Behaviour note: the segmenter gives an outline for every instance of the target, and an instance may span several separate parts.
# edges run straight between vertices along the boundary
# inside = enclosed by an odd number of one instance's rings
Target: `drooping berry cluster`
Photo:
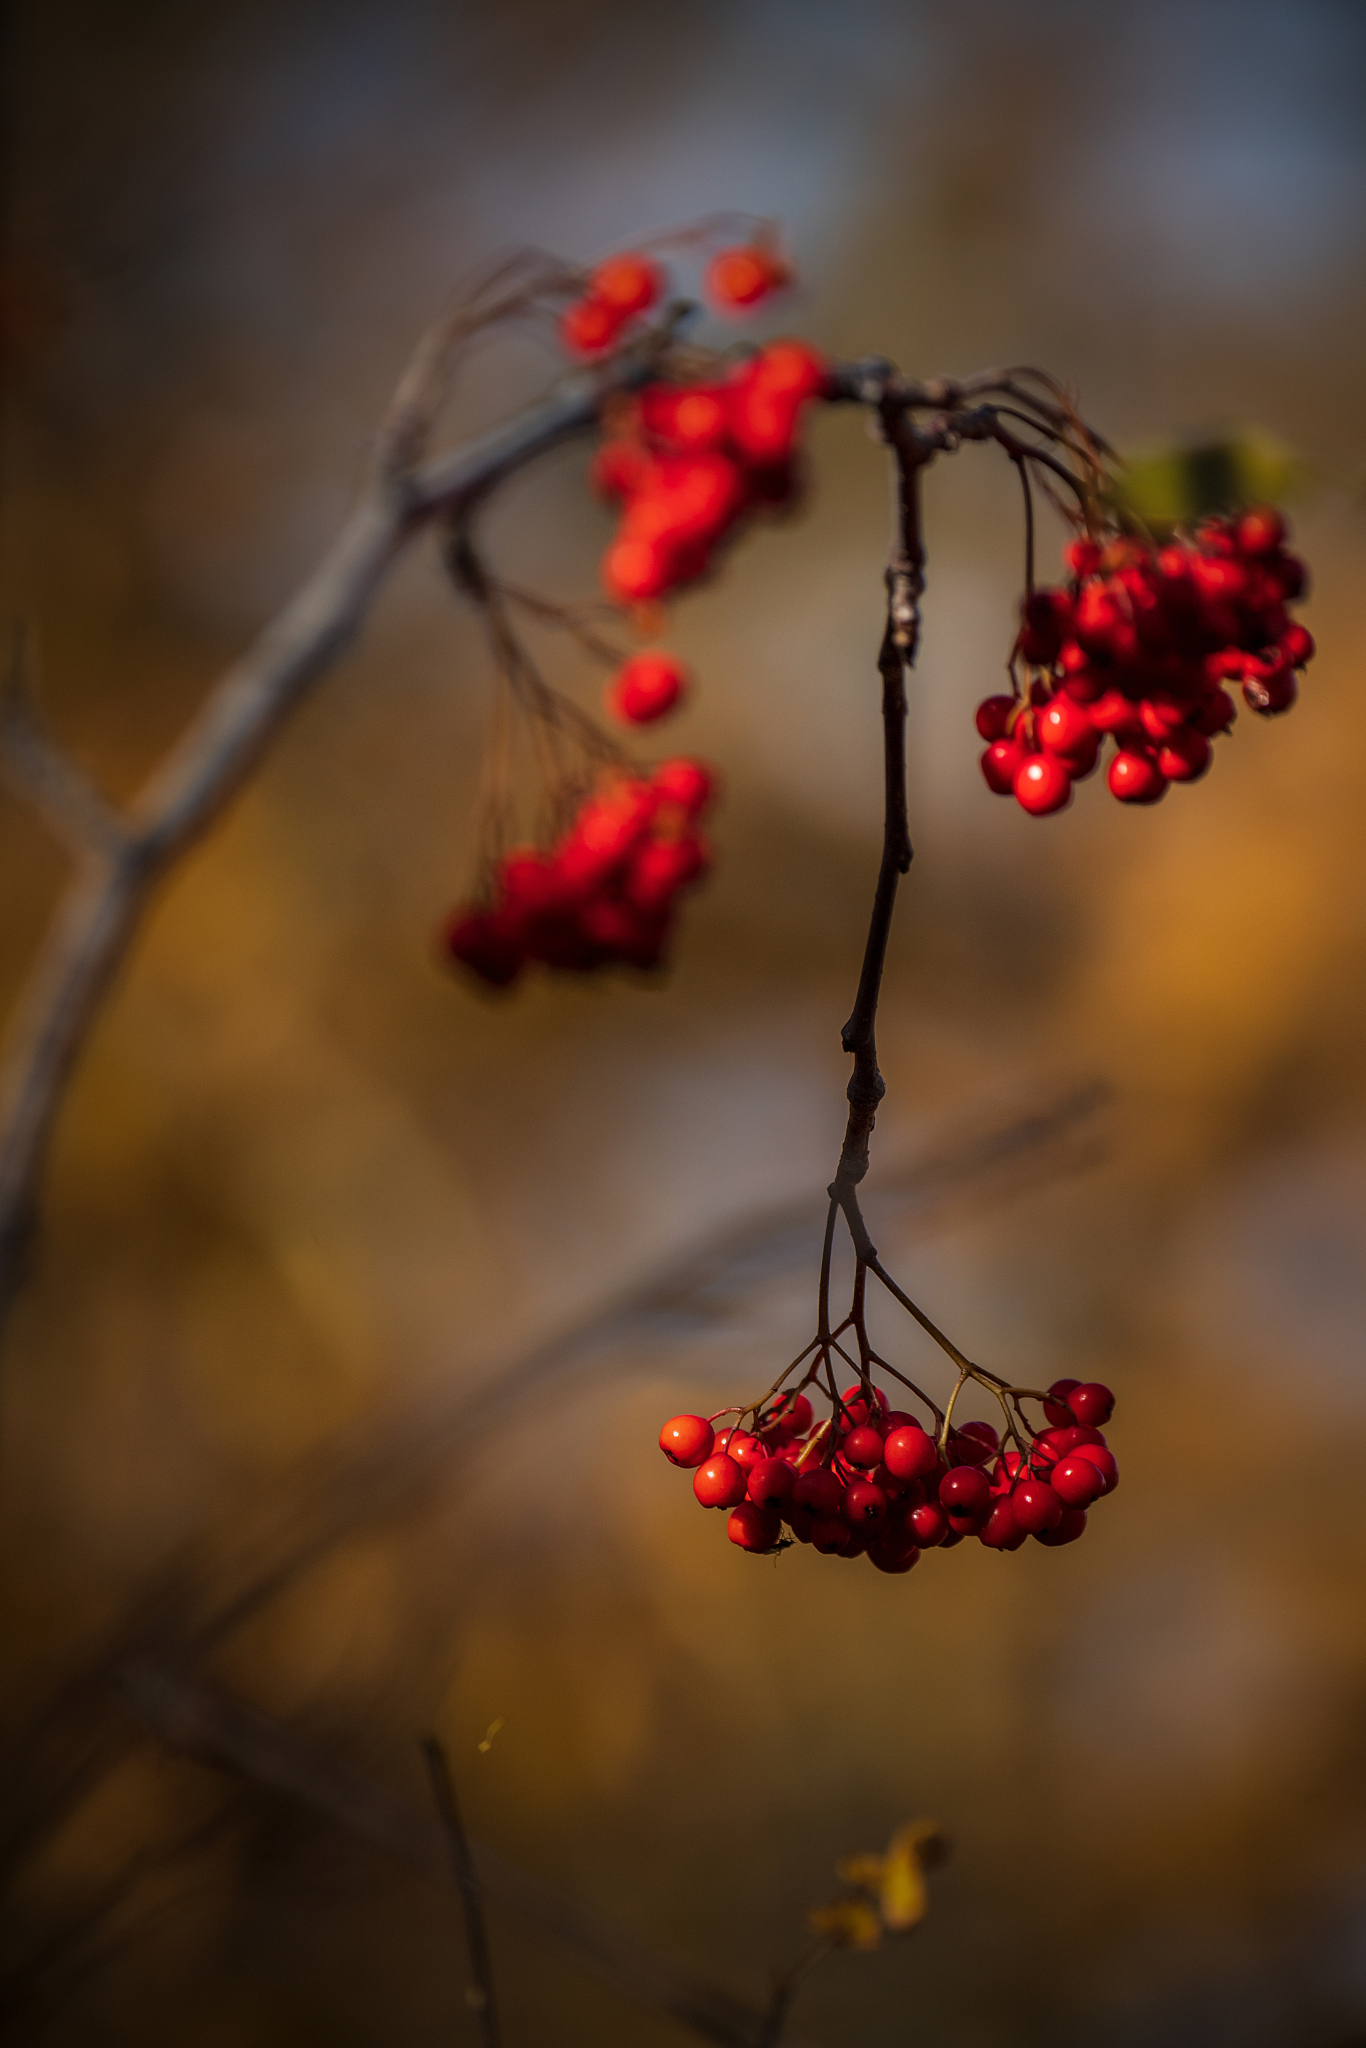
[[[529,962],[564,971],[587,971],[620,963],[648,970],[660,965],[673,925],[678,895],[706,873],[711,856],[699,822],[717,793],[714,774],[700,761],[680,757],[660,764],[649,778],[622,772],[583,801],[567,830],[548,851],[523,845],[497,861],[487,902],[459,907],[446,924],[442,939],[449,954],[493,987],[509,987]]]
[[[824,359],[802,341],[780,341],[758,351],[718,380],[650,384],[614,417],[614,431],[595,456],[592,477],[601,494],[623,504],[621,523],[602,565],[603,582],[612,598],[631,604],[656,600],[706,574],[718,549],[749,513],[789,502],[794,492],[794,454],[804,410],[826,385]]]
[[[1015,653],[1032,678],[1022,695],[989,697],[977,708],[977,730],[989,743],[980,761],[988,787],[1042,816],[1068,804],[1074,782],[1095,770],[1106,735],[1117,744],[1106,774],[1111,793],[1123,803],[1153,804],[1172,783],[1195,781],[1209,768],[1212,738],[1231,727],[1236,709],[1225,683],[1238,682],[1247,706],[1265,716],[1284,711],[1296,700],[1296,672],[1315,651],[1311,635],[1288,616],[1287,605],[1305,592],[1303,564],[1284,548],[1285,524],[1272,508],[1256,508],[1235,519],[1211,518],[1193,536],[1158,547],[1127,536],[1102,543],[1076,539],[1065,551],[1073,579],[1065,586],[1037,590],[1028,599]]]
[[[728,1509],[727,1536],[742,1549],[767,1554],[785,1546],[784,1532],[821,1553],[852,1558],[863,1554],[883,1573],[909,1572],[925,1548],[949,1548],[972,1535],[990,1549],[1014,1551],[1030,1536],[1050,1548],[1070,1543],[1084,1533],[1088,1507],[1118,1484],[1118,1468],[1099,1426],[1113,1413],[1113,1396],[1102,1384],[1063,1379],[1052,1384],[1043,1405],[1048,1427],[1006,1448],[990,1423],[973,1422],[932,1435],[908,1412],[891,1409],[884,1393],[870,1383],[846,1388],[832,1417],[818,1424],[806,1394],[784,1394],[757,1413],[754,1430],[714,1429],[712,1420],[683,1414],[664,1424],[659,1445],[673,1464],[694,1470],[694,1494],[703,1507]]]
[[[659,303],[668,285],[667,273],[660,263],[643,251],[630,251],[608,258],[593,269],[582,294],[561,315],[560,338],[571,354],[597,356],[612,348],[637,321]],[[791,269],[767,240],[758,239],[744,245],[720,249],[707,266],[703,280],[705,293],[719,311],[747,312],[790,282]]]

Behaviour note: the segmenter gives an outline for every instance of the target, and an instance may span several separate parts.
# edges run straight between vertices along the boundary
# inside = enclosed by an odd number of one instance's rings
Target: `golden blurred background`
[[[1019,489],[995,451],[969,448],[929,477],[926,637],[910,722],[915,860],[895,931],[880,1037],[888,1089],[868,1190],[883,1257],[968,1352],[1030,1384],[1064,1373],[1113,1384],[1123,1487],[1075,1548],[930,1556],[904,1581],[805,1552],[741,1557],[654,1448],[665,1415],[752,1396],[809,1334],[823,1197],[843,1128],[842,1023],[856,979],[880,832],[876,654],[889,503],[882,455],[852,415],[817,422],[806,512],[747,541],[720,582],[678,605],[670,636],[703,681],[667,743],[723,764],[722,854],[662,984],[542,982],[490,1003],[437,968],[431,934],[471,872],[470,813],[490,684],[478,635],[420,544],[240,803],[167,887],[104,1016],[61,1119],[38,1266],[3,1367],[7,1810],[31,1822],[6,1915],[15,2040],[210,2047],[474,2041],[453,1898],[290,1803],[139,1735],[106,1675],[129,1645],[176,1656],[417,1807],[427,1802],[417,1735],[446,1742],[473,1834],[623,1930],[757,2004],[843,1855],[928,1812],[956,1842],[924,1928],[873,1956],[834,1958],[802,1990],[793,2025],[815,2042],[1342,2048],[1366,2038],[1366,1518],[1366,1080],[1362,337],[1366,15],[1341,0],[1150,0],[1106,10],[1067,0],[743,0],[648,11],[611,1],[20,4],[11,13],[4,607],[37,623],[44,715],[107,789],[128,795],[235,654],[330,542],[362,477],[370,433],[414,338],[473,265],[526,241],[580,261],[645,231],[731,206],[784,219],[805,285],[756,331],[798,330],[834,354],[887,353],[914,375],[1033,360],[1079,386],[1089,415],[1124,448],[1254,425],[1303,455],[1309,480],[1294,513],[1321,653],[1289,718],[1240,721],[1207,783],[1131,813],[1088,784],[1066,817],[1037,822],[982,788],[970,711],[999,681],[1020,583]],[[596,1982],[494,1905],[491,1935],[509,2045],[695,2039]],[[590,597],[608,520],[584,489],[581,447],[518,479],[486,522],[497,566],[556,597]],[[0,974],[13,1001],[65,882],[64,860],[32,816],[0,799]],[[452,440],[525,402],[555,373],[554,352],[528,338],[480,354],[449,411]],[[546,642],[556,678],[593,702],[596,673]]]

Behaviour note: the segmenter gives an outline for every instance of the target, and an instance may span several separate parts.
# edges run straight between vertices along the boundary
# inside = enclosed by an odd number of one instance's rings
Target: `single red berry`
[[[1009,795],[1013,793],[1016,776],[1025,758],[1023,749],[1015,739],[1000,739],[988,746],[980,757],[980,764],[984,778],[994,794]]]
[[[1235,721],[1237,713],[1235,702],[1229,692],[1221,687],[1216,687],[1202,700],[1192,715],[1192,722],[1196,730],[1209,737],[1228,730]]]
[[[870,1469],[882,1462],[884,1447],[882,1436],[875,1428],[863,1424],[851,1430],[842,1447],[842,1455],[853,1466]]]
[[[1115,1404],[1115,1396],[1104,1384],[1091,1382],[1073,1385],[1067,1392],[1066,1405],[1076,1424],[1099,1430],[1112,1416]]]
[[[1127,747],[1113,757],[1108,770],[1107,781],[1111,792],[1122,802],[1144,805],[1155,803],[1165,794],[1168,784],[1153,755]]]
[[[832,1516],[815,1518],[811,1531],[811,1546],[822,1554],[849,1554],[859,1541],[851,1526],[841,1518]]]
[[[1070,694],[1059,694],[1052,699],[1036,718],[1036,733],[1043,747],[1064,757],[1081,755],[1090,749],[1095,739],[1095,729],[1084,707]]]
[[[506,917],[494,912],[472,910],[456,912],[447,922],[441,934],[441,942],[451,958],[474,973],[490,987],[506,988],[516,980],[526,961],[523,938]]]
[[[612,311],[620,322],[646,310],[659,299],[665,278],[660,267],[641,254],[627,253],[606,259],[592,271],[588,288],[589,296]]]
[[[1014,779],[1014,793],[1021,806],[1032,815],[1041,816],[1056,812],[1068,804],[1072,796],[1072,781],[1062,760],[1057,756],[1040,752],[1025,755]]]
[[[1075,577],[1083,579],[1095,573],[1102,559],[1102,549],[1096,542],[1088,538],[1078,538],[1065,546],[1063,550],[1064,560]]]
[[[995,1454],[999,1447],[999,1436],[994,1426],[985,1421],[975,1420],[965,1424],[955,1433],[960,1461],[968,1463],[980,1463],[984,1461],[971,1446],[980,1443],[987,1458]]]
[[[1085,1530],[1087,1518],[1084,1508],[1065,1508],[1059,1523],[1053,1529],[1037,1532],[1035,1540],[1049,1547],[1058,1547],[1077,1540]]]
[[[792,1497],[797,1504],[809,1508],[817,1517],[832,1518],[839,1514],[845,1488],[828,1467],[819,1467],[814,1470],[798,1474]]]
[[[694,1415],[680,1415],[665,1423],[659,1438],[660,1447],[674,1465],[684,1468],[694,1468],[704,1463],[712,1454],[715,1439],[712,1425],[704,1418]]]
[[[1213,755],[1209,738],[1200,732],[1187,729],[1172,733],[1161,746],[1158,753],[1158,769],[1171,782],[1190,782],[1200,779],[1208,770]]]
[[[1018,1548],[1024,1541],[1027,1532],[1019,1525],[1010,1499],[1003,1497],[996,1502],[979,1534],[984,1547],[1001,1550]]]
[[[887,1497],[879,1487],[865,1479],[856,1479],[845,1488],[842,1510],[845,1519],[854,1527],[879,1521],[887,1515]]]
[[[919,1561],[920,1549],[911,1532],[904,1530],[880,1536],[868,1544],[867,1553],[870,1562],[880,1571],[890,1574],[901,1574],[910,1570]]]
[[[1311,659],[1315,651],[1315,643],[1312,636],[1304,626],[1294,621],[1282,635],[1279,644],[1281,651],[1292,667],[1302,667]]]
[[[1048,1390],[1049,1398],[1043,1404],[1046,1417],[1050,1423],[1059,1426],[1070,1426],[1074,1420],[1070,1410],[1066,1405],[1066,1396],[1080,1383],[1074,1378],[1063,1378],[1052,1383]]]
[[[727,1533],[731,1542],[749,1551],[762,1553],[773,1550],[777,1544],[781,1529],[781,1520],[777,1513],[747,1501],[734,1508],[728,1518]]]
[[[625,536],[616,540],[609,548],[603,560],[601,572],[603,581],[610,595],[629,604],[659,598],[670,587],[670,569],[668,551],[656,540]]]
[[[1026,1478],[1016,1485],[1011,1496],[1012,1506],[1017,1523],[1026,1533],[1033,1534],[1058,1526],[1065,1505],[1049,1483],[1040,1479]]]
[[[749,1500],[760,1507],[779,1506],[791,1497],[796,1481],[796,1476],[791,1465],[781,1458],[764,1457],[749,1469],[747,1488]]]
[[[866,1475],[887,1494],[889,1501],[896,1500],[906,1512],[927,1497],[926,1489],[922,1481],[915,1479],[907,1480],[899,1479],[883,1462]]]
[[[808,1508],[802,1507],[789,1502],[782,1510],[784,1520],[798,1542],[808,1545],[811,1541],[815,1518]]]
[[[914,1533],[917,1544],[923,1548],[934,1547],[942,1543],[948,1532],[948,1521],[944,1510],[934,1502],[927,1502],[911,1510],[906,1526]]]
[[[899,1481],[924,1481],[936,1468],[939,1458],[934,1441],[922,1427],[913,1423],[890,1433],[883,1446],[883,1459],[888,1469]]]
[[[559,330],[562,343],[572,353],[583,355],[601,354],[614,344],[623,323],[623,315],[615,308],[592,295],[570,304],[561,317]]]
[[[950,1515],[960,1516],[985,1513],[990,1501],[990,1487],[984,1474],[974,1466],[958,1465],[948,1471],[940,1483],[938,1491],[940,1503]]]
[[[1286,533],[1285,523],[1280,513],[1271,506],[1258,506],[1247,511],[1238,522],[1235,537],[1238,548],[1245,554],[1262,555],[1274,553],[1283,543]]]
[[[746,1475],[739,1465],[727,1455],[713,1455],[696,1470],[693,1483],[695,1496],[705,1508],[734,1507],[744,1498],[747,1486]]]
[[[677,706],[687,691],[689,674],[683,664],[672,656],[659,652],[641,652],[630,657],[607,686],[605,697],[607,708],[625,721],[637,724],[651,723],[665,716]]]
[[[757,1464],[767,1458],[767,1451],[755,1435],[735,1429],[720,1432],[714,1441],[717,1454],[725,1454],[747,1473]]]
[[[1077,1454],[1069,1454],[1056,1463],[1049,1474],[1049,1486],[1066,1507],[1087,1507],[1104,1490],[1104,1479],[1094,1464]]]
[[[1083,1442],[1069,1455],[1076,1459],[1083,1459],[1091,1463],[1100,1475],[1105,1493],[1113,1492],[1118,1483],[1118,1466],[1113,1454],[1103,1446]]]
[[[810,1428],[815,1415],[810,1400],[803,1394],[781,1394],[772,1413],[772,1419],[780,1424],[794,1437],[804,1436]]]
[[[704,288],[715,305],[726,310],[747,308],[759,302],[788,281],[788,268],[767,249],[757,244],[723,250],[712,260],[705,273]]]
[[[714,801],[718,792],[718,779],[715,771],[702,762],[691,758],[681,757],[664,761],[656,768],[651,779],[651,788],[659,803],[679,806],[690,816],[698,816]]]
[[[987,697],[978,705],[975,715],[976,728],[980,736],[989,743],[1006,737],[1011,718],[1018,701],[1012,696],[1001,694]]]

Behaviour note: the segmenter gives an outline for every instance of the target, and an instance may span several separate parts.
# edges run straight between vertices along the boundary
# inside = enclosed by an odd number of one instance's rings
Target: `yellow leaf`
[[[877,1949],[881,1944],[882,1924],[875,1909],[862,1899],[852,1899],[809,1910],[807,1917],[812,1930],[836,1946],[865,1952]]]

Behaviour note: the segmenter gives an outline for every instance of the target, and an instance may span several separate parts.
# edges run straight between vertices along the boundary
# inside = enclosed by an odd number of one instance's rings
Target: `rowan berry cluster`
[[[702,762],[682,757],[662,762],[648,778],[629,772],[616,774],[581,803],[569,827],[547,852],[528,846],[515,848],[496,862],[487,902],[457,909],[442,935],[448,954],[493,987],[508,987],[532,961],[557,970],[581,972],[620,963],[647,970],[659,966],[669,937],[679,894],[706,873],[711,857],[699,823],[717,793],[714,775]]]
[[[656,600],[706,574],[721,543],[733,535],[747,514],[790,503],[795,490],[794,457],[803,413],[826,386],[827,370],[823,358],[804,342],[779,341],[757,351],[718,379],[650,384],[615,413],[612,434],[594,458],[593,481],[601,494],[622,504],[622,520],[601,566],[604,585],[613,599],[633,604]]]
[[[607,352],[643,316],[660,303],[668,286],[667,270],[644,251],[630,251],[605,259],[589,275],[583,293],[566,308],[560,319],[560,337],[565,347],[575,355],[594,356]],[[719,311],[747,312],[790,281],[790,269],[767,238],[757,238],[745,244],[721,249],[706,266],[703,281],[705,294]],[[676,236],[665,239],[676,242],[688,238]]]
[[[1159,547],[1131,537],[1074,540],[1064,553],[1073,578],[1064,586],[1037,590],[1028,597],[1014,655],[1032,677],[1024,691],[987,698],[976,710],[977,730],[988,743],[980,764],[991,790],[1010,795],[1035,816],[1058,811],[1070,801],[1073,783],[1094,772],[1106,735],[1117,744],[1107,771],[1108,787],[1122,803],[1152,804],[1175,782],[1192,782],[1207,772],[1213,738],[1229,729],[1237,713],[1226,683],[1239,683],[1247,706],[1265,716],[1284,711],[1296,700],[1296,674],[1315,650],[1311,634],[1288,616],[1287,605],[1305,592],[1303,564],[1284,548],[1285,523],[1272,508],[1255,508],[1236,518],[1212,518],[1188,538]]]
[[[1003,1444],[993,1426],[981,1421],[929,1431],[911,1413],[891,1408],[885,1393],[868,1379],[848,1387],[819,1424],[806,1393],[784,1394],[755,1412],[753,1430],[714,1428],[715,1419],[680,1414],[665,1424],[658,1441],[669,1461],[694,1472],[694,1493],[701,1506],[728,1510],[727,1536],[743,1550],[771,1554],[794,1539],[824,1554],[867,1559],[886,1574],[910,1571],[925,1548],[950,1548],[972,1535],[991,1550],[1017,1550],[1029,1536],[1052,1548],[1075,1541],[1086,1528],[1088,1507],[1118,1484],[1118,1468],[1099,1426],[1113,1414],[1114,1397],[1102,1384],[1060,1379],[1041,1398],[1048,1427],[1027,1433],[1012,1419]]]

